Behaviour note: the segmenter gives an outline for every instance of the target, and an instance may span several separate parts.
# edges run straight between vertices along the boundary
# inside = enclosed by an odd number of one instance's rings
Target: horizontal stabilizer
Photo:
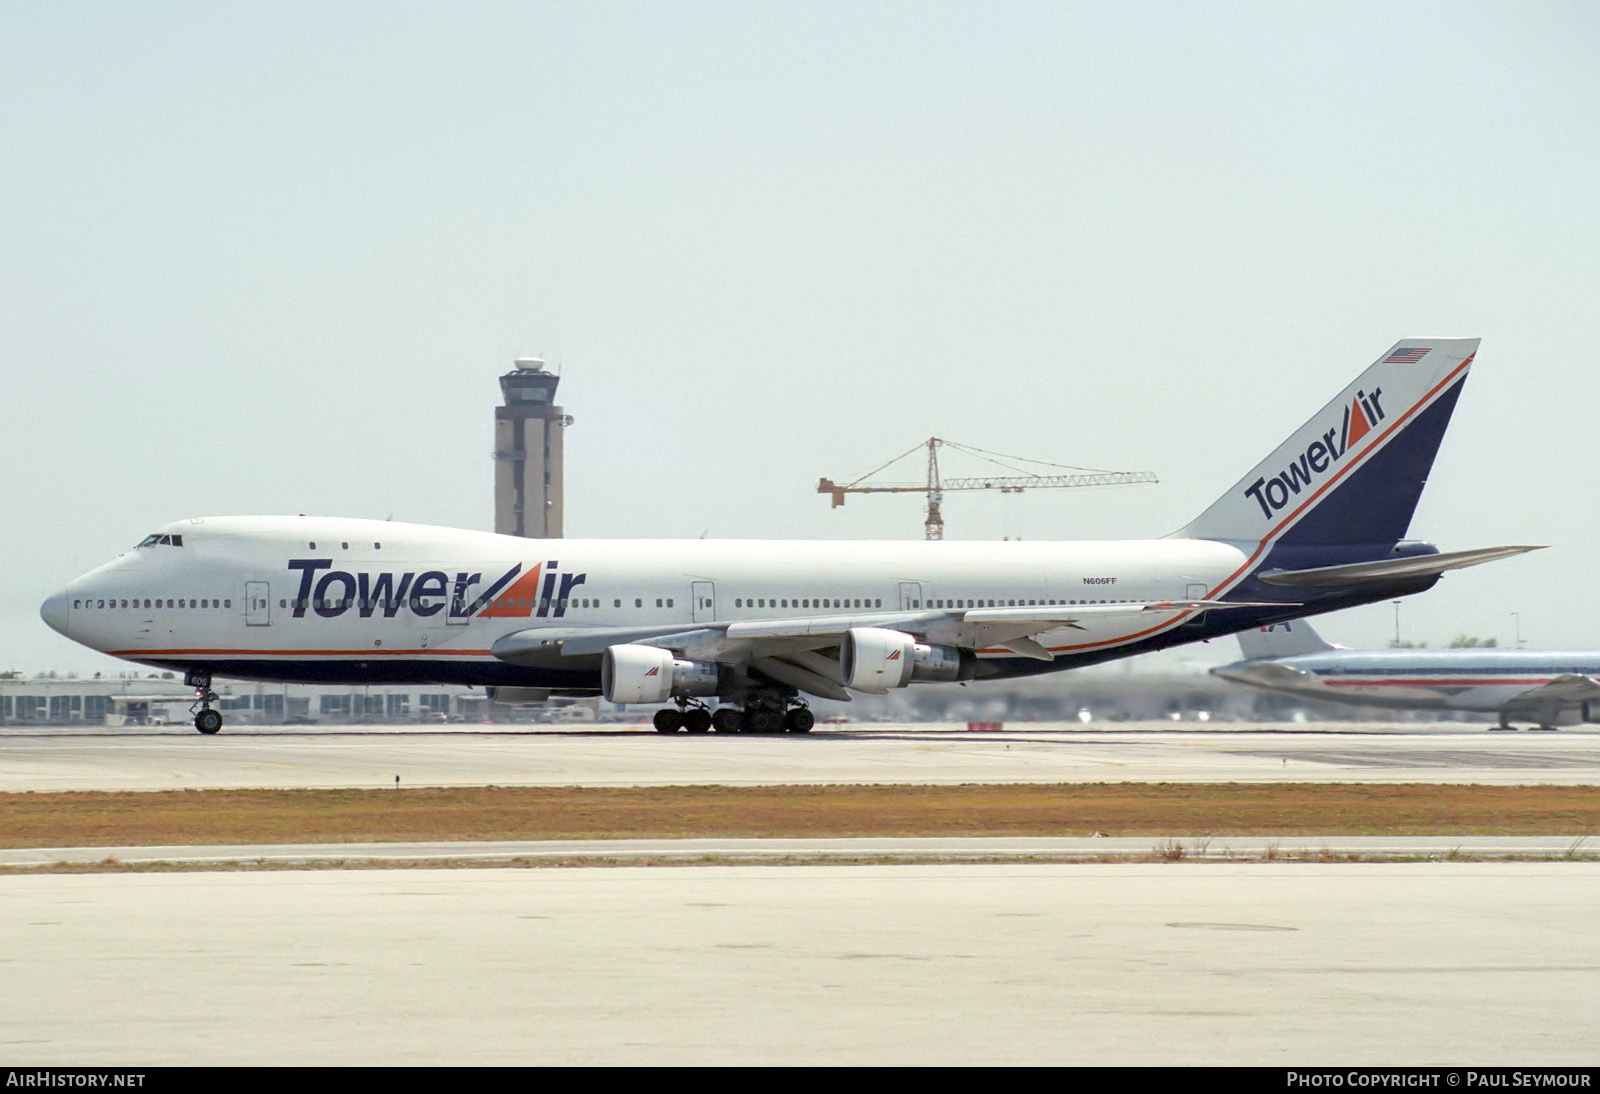
[[[1244,608],[1284,608],[1284,602],[1263,602],[1193,599],[1150,602],[1133,601],[1106,604],[967,609],[952,613],[968,623],[1037,622],[1071,626],[1084,619],[1125,617],[1154,613],[1169,613]]]
[[[1449,570],[1469,567],[1510,557],[1543,548],[1539,546],[1504,546],[1298,570],[1262,572],[1255,576],[1265,584],[1292,587],[1338,587],[1397,581],[1437,575]]]
[[[1320,685],[1318,678],[1308,671],[1271,661],[1256,661],[1211,667],[1211,674],[1232,681],[1270,689],[1297,690]]]

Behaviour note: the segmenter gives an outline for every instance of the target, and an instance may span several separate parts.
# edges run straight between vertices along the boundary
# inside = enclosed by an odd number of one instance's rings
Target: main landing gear
[[[785,732],[809,733],[815,724],[815,717],[803,701],[780,692],[751,692],[746,695],[743,709],[733,706],[721,706],[713,713],[701,704],[690,705],[687,700],[679,699],[677,708],[669,707],[658,710],[653,717],[653,724],[658,732],[671,734],[685,728],[689,733],[704,733],[714,728],[718,733],[768,734]]]
[[[1537,724],[1529,726],[1529,732],[1554,732],[1558,731],[1557,723],[1559,712],[1552,710],[1545,710],[1537,719]],[[1498,720],[1498,724],[1489,731],[1493,732],[1515,732],[1517,727],[1511,724],[1510,717],[1502,713]]]
[[[693,734],[702,734],[708,732],[713,724],[713,714],[702,704],[691,705],[685,700],[679,700],[679,706],[663,708],[655,712],[652,720],[656,730],[661,733],[674,733],[683,728]]]
[[[194,716],[194,725],[198,732],[207,735],[215,735],[223,725],[223,716],[211,707],[211,703],[220,698],[211,688],[211,677],[209,673],[191,672],[185,675],[185,684],[197,688],[197,699],[191,706],[190,711]]]

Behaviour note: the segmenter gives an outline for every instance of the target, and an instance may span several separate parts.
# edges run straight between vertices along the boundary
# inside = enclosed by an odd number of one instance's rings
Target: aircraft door
[[[714,581],[694,581],[691,588],[692,621],[696,623],[707,623],[716,621]]]
[[[245,582],[245,620],[248,626],[270,626],[270,590],[268,582]]]
[[[900,610],[913,610],[923,607],[921,586],[920,582],[903,581],[899,583],[900,597]]]
[[[1186,584],[1185,600],[1198,600],[1205,599],[1207,588],[1205,584],[1194,583]]]
[[[472,618],[469,609],[473,602],[471,587],[467,582],[467,575],[463,575],[457,577],[453,588],[447,587],[448,600],[443,615],[446,626],[466,626]],[[550,606],[550,615],[554,616],[558,614],[554,602]]]

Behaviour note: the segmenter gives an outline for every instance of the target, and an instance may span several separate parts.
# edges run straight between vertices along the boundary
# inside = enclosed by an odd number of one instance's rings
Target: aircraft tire
[[[684,712],[683,717],[684,728],[691,734],[702,734],[710,731],[712,724],[712,714],[703,708],[694,708]]]
[[[657,732],[665,734],[677,733],[684,723],[684,713],[674,708],[668,707],[659,709],[653,716],[652,722]]]
[[[809,733],[815,724],[814,714],[808,709],[803,707],[799,707],[789,710],[784,718],[784,725],[789,733]]]
[[[738,733],[741,729],[742,715],[738,709],[731,707],[719,707],[711,717],[712,727],[719,733]]]
[[[223,725],[223,719],[220,713],[214,710],[207,709],[200,712],[195,716],[195,726],[198,732],[205,735],[215,735]]]
[[[760,709],[746,713],[744,717],[745,727],[744,732],[759,734],[767,734],[781,731],[782,725],[782,717],[777,712],[765,709]]]

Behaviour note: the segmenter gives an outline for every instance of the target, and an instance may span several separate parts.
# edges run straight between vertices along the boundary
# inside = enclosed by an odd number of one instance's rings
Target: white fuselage
[[[1247,552],[1227,543],[1181,539],[1065,543],[530,540],[487,533],[356,519],[240,517],[195,519],[165,526],[151,541],[72,582],[42,612],[55,629],[93,648],[143,664],[276,680],[406,680],[583,687],[595,671],[592,662],[541,672],[502,663],[490,652],[498,638],[529,630],[682,626],[729,621],[858,615],[868,611],[1111,603],[1204,598],[1228,589],[1247,570]],[[1161,639],[1194,618],[1097,617],[1040,638],[1062,665],[1105,659],[1124,646]],[[977,651],[993,664],[983,675],[1003,675],[1007,649]]]
[[[1600,650],[1529,650],[1480,648],[1476,649],[1335,650],[1219,666],[1210,671],[1223,678],[1309,699],[1404,709],[1481,712],[1496,712],[1563,677],[1600,677]]]

